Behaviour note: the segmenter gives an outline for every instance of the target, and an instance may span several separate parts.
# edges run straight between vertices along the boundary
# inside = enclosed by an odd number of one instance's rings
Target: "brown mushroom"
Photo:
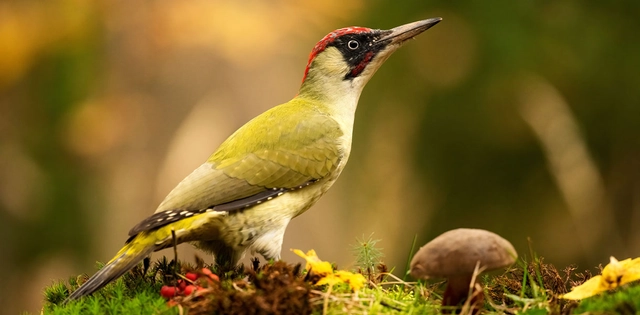
[[[434,278],[447,278],[448,283],[442,301],[442,306],[457,306],[467,298],[471,287],[476,287],[478,276],[475,283],[471,283],[474,271],[478,262],[481,271],[487,271],[502,268],[513,264],[517,257],[517,253],[511,243],[493,232],[479,229],[470,229],[460,228],[443,233],[419,249],[411,261],[411,276],[421,279]],[[474,297],[470,305],[480,305],[483,299],[483,292],[474,292],[470,295]]]

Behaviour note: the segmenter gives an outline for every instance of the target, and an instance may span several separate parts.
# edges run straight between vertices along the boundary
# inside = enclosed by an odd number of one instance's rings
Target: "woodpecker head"
[[[327,92],[338,96],[344,96],[345,93],[354,94],[358,97],[362,89],[386,59],[406,41],[414,37],[433,26],[442,20],[441,18],[433,18],[407,24],[388,30],[379,30],[360,27],[351,27],[335,30],[327,35],[315,45],[310,55],[299,94],[308,94],[317,98],[328,97]]]

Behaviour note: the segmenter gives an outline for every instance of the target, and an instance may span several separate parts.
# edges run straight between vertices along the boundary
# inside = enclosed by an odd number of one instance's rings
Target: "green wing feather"
[[[337,122],[326,114],[319,105],[306,101],[303,105],[297,98],[287,103],[275,107],[250,121],[229,137],[207,161],[188,176],[166,197],[156,212],[179,209],[184,210],[197,210],[248,197],[272,188],[294,188],[313,180],[322,179],[335,170],[342,157],[339,142],[343,134]]]

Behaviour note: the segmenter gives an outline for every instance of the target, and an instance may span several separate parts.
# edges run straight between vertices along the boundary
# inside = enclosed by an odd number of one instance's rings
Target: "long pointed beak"
[[[443,18],[437,17],[424,20],[414,22],[406,24],[399,26],[387,31],[388,33],[386,34],[377,41],[381,42],[391,40],[391,45],[400,44],[416,36],[442,21]]]

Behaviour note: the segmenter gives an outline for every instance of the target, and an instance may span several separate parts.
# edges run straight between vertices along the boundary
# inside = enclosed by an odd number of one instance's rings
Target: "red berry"
[[[194,292],[194,289],[195,291],[197,287],[194,285],[187,285],[184,290],[184,294],[187,295],[189,295]]]
[[[191,281],[196,281],[198,277],[197,273],[189,272],[185,274],[185,278],[186,278]]]
[[[215,274],[211,273],[213,274],[209,275],[209,277],[210,279],[215,281],[219,281],[219,277]]]
[[[219,281],[219,277],[215,274],[211,272],[212,271],[206,268],[203,268],[202,271],[203,274],[207,276],[212,280],[217,281]]]
[[[162,296],[166,298],[171,298],[177,295],[177,288],[173,286],[165,286],[167,285],[163,286],[162,287],[160,291],[161,296]]]
[[[181,292],[182,291],[186,288],[187,284],[184,280],[178,280],[178,288]]]

